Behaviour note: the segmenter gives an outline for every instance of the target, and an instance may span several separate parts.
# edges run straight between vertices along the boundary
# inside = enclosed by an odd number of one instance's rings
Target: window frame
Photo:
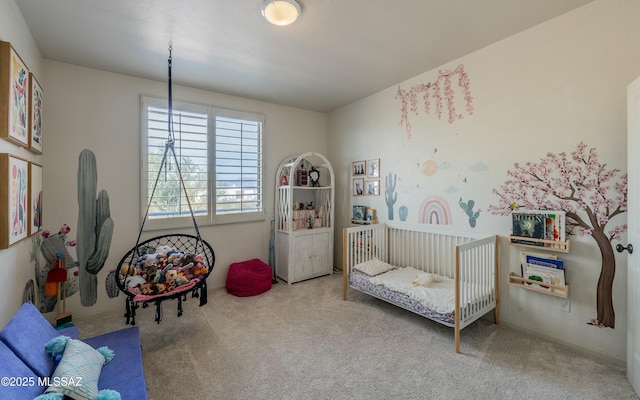
[[[252,112],[228,109],[189,102],[172,100],[172,107],[174,111],[179,110],[207,114],[207,185],[207,205],[208,213],[204,216],[195,216],[198,226],[204,226],[261,221],[266,220],[265,201],[264,146],[265,118],[264,114]],[[251,212],[242,212],[230,214],[216,214],[216,203],[216,117],[236,118],[260,123],[259,146],[259,161],[258,165],[260,177],[258,187],[261,207],[261,211]],[[163,230],[193,227],[193,221],[191,215],[158,219],[144,219],[149,205],[150,191],[148,181],[148,107],[155,107],[168,109],[168,99],[153,96],[141,95],[141,156],[140,181],[141,193],[140,197],[141,215],[141,224],[144,220],[143,231]],[[185,189],[181,187],[181,193]],[[167,156],[173,158],[171,154]]]

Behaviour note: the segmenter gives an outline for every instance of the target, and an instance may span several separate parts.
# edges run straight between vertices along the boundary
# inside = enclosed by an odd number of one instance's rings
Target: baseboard
[[[512,329],[552,342],[580,352],[591,355],[597,358],[611,363],[620,367],[626,368],[626,359],[621,359],[599,350],[577,345],[573,343],[566,342],[540,332],[533,330],[508,322],[501,318],[500,324]]]

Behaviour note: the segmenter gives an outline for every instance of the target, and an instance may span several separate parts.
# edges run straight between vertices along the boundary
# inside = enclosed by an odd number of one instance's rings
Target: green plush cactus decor
[[[396,188],[397,179],[397,175],[393,173],[393,179],[391,173],[385,178],[385,199],[388,210],[388,218],[390,221],[394,219],[393,207],[397,200],[397,192],[395,192]]]
[[[79,271],[79,279],[81,304],[86,307],[94,305],[97,300],[97,290],[98,284],[96,275],[102,268],[107,258],[113,233],[114,223],[110,216],[109,199],[106,190],[101,190],[97,195],[97,171],[95,155],[92,151],[85,149],[80,153],[77,179],[78,189],[78,207],[77,252]]]

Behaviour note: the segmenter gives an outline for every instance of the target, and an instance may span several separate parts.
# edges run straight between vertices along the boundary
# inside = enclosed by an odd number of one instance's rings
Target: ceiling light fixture
[[[272,24],[279,26],[286,26],[291,24],[297,20],[301,13],[301,8],[299,4],[296,0],[264,0],[262,4],[262,14],[265,18],[268,21]]]

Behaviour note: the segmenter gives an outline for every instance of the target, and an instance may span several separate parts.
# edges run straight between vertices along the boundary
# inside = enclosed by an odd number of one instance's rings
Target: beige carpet
[[[482,319],[461,332],[461,355],[454,354],[453,330],[350,289],[347,302],[342,301],[342,275],[334,275],[289,285],[279,281],[270,291],[255,297],[240,298],[227,294],[225,289],[210,290],[208,304],[198,308],[196,298],[184,302],[184,316],[176,318],[177,301],[164,302],[164,319],[159,325],[154,322],[154,308],[138,309],[137,320],[141,333],[145,372],[150,400],[179,399],[315,399],[577,399],[638,399],[627,380],[623,368],[550,342],[544,341]],[[75,319],[83,338],[124,327],[124,298],[121,293],[122,311]]]

